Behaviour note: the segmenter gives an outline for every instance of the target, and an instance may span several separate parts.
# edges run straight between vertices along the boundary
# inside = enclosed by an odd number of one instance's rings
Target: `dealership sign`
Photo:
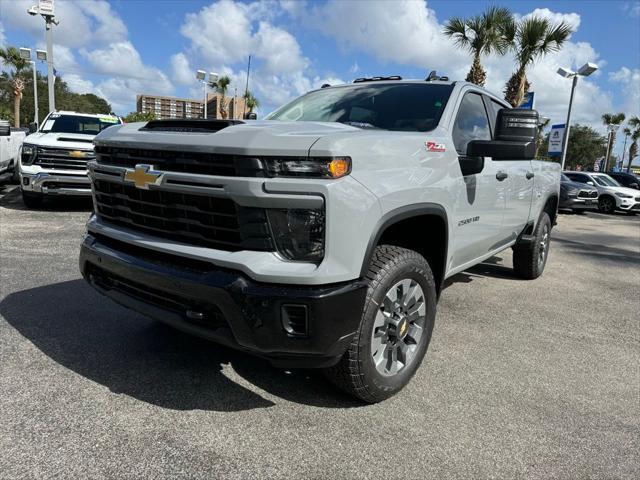
[[[54,13],[54,0],[39,0],[38,9],[39,9],[39,13],[43,15],[53,15]]]
[[[552,126],[549,136],[548,149],[548,156],[561,156],[563,147],[563,141],[565,128],[565,124],[558,124]]]

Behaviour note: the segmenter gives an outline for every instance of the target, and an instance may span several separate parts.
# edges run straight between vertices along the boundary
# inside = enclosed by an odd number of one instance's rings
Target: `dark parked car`
[[[563,173],[561,175],[560,192],[559,209],[571,210],[577,213],[590,209],[598,209],[598,190],[583,183],[574,182]]]
[[[632,173],[618,172],[609,172],[608,175],[625,187],[632,188],[640,190],[640,178],[636,175]]]

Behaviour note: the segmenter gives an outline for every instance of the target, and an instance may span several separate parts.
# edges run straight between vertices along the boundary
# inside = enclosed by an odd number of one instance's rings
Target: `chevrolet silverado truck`
[[[66,111],[57,111],[49,114],[42,123],[39,129],[34,129],[22,145],[19,166],[19,173],[22,196],[25,205],[30,208],[39,208],[46,196],[91,196],[90,180],[87,175],[87,162],[94,158],[93,139],[101,131],[108,127],[122,123],[121,118],[111,115],[89,114]]]
[[[511,247],[515,272],[526,279],[536,279],[545,269],[558,200],[560,172],[558,164],[533,160],[538,122],[537,111],[510,109],[504,101],[474,84],[430,78],[426,81],[404,81],[396,77],[376,78],[315,90],[278,109],[261,121],[168,120],[120,125],[104,130],[95,139],[96,160],[89,163],[95,212],[88,221],[79,261],[82,275],[98,291],[125,306],[185,331],[265,358],[280,367],[321,368],[334,383],[365,402],[378,402],[398,392],[413,376],[425,355],[434,326],[436,304],[446,279]]]

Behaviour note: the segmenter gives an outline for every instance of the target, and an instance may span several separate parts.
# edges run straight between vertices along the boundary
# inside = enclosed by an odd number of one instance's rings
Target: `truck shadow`
[[[266,361],[193,337],[120,307],[92,290],[80,279],[10,293],[0,304],[0,314],[22,335],[54,361],[84,377],[105,386],[115,393],[124,394],[160,407],[179,410],[239,411],[274,406],[273,402],[243,386],[243,380],[273,395],[298,403],[331,408],[357,407],[363,405],[336,389],[315,372],[301,371],[289,372],[271,367]]]
[[[94,208],[90,197],[65,197],[46,199],[41,207],[36,209],[28,208],[24,205],[19,187],[11,185],[0,186],[0,207],[13,210],[28,211],[46,211],[73,212],[90,211]]]

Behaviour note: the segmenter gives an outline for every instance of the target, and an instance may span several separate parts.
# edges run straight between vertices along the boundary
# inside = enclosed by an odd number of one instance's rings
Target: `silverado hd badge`
[[[132,182],[137,188],[144,189],[149,189],[149,185],[153,184],[155,185],[159,184],[163,174],[162,172],[153,171],[153,165],[139,164],[133,169],[127,169],[124,175],[124,182]]]

